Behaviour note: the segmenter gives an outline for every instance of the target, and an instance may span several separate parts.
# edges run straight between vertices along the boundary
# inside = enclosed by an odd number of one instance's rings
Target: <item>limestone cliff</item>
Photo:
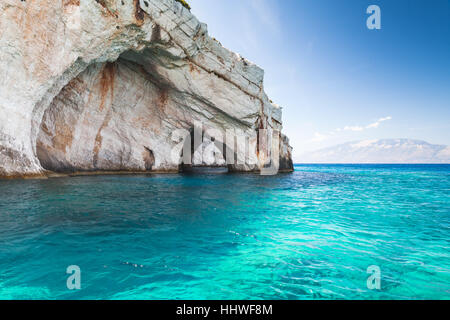
[[[212,157],[206,156],[196,165],[224,165],[224,160],[216,156],[220,149],[231,171],[258,171],[272,164],[281,171],[292,170],[291,150],[287,138],[280,133],[282,128],[281,109],[269,101],[263,89],[263,70],[234,53],[222,47],[220,43],[208,36],[206,25],[200,22],[176,0],[1,0],[0,9],[0,176],[23,176],[44,175],[50,171],[63,172],[96,171],[178,171],[186,156],[180,148],[187,143],[186,136],[177,140],[173,133],[182,129],[191,136],[196,124],[202,124],[201,135],[213,130],[239,132],[238,136],[217,135],[208,142],[216,148]],[[192,153],[209,148],[207,141],[193,146]]]

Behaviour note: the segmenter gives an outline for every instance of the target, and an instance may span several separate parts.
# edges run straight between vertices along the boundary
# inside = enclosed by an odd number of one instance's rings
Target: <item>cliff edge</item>
[[[291,148],[287,139],[282,133],[281,108],[270,102],[263,88],[263,70],[236,54],[224,48],[207,34],[207,26],[196,19],[186,7],[174,0],[35,0],[31,1],[3,0],[0,7],[0,177],[40,176],[52,172],[95,172],[99,171],[176,172],[184,166],[228,166],[229,170],[241,172],[260,172],[272,166],[277,171],[292,171]]]

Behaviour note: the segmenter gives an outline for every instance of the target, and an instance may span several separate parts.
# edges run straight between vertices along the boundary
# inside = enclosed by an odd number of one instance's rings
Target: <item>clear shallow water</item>
[[[0,299],[441,299],[450,297],[450,165],[387,166],[371,165],[302,165],[292,174],[269,177],[250,175],[200,175],[108,176],[64,178],[46,180],[0,181]],[[81,269],[81,290],[69,291],[66,286],[66,267],[77,264]],[[381,290],[368,290],[366,268],[374,264],[381,268]]]

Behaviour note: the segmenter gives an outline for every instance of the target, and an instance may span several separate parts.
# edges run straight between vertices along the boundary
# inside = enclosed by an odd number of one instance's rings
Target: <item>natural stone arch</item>
[[[83,0],[55,2],[50,0],[40,0],[20,3],[14,0],[4,0],[0,5],[7,27],[0,41],[0,45],[8,50],[13,49],[18,52],[7,52],[0,68],[0,78],[9,79],[0,89],[0,110],[8,121],[0,122],[0,175],[6,176],[25,175],[37,175],[46,173],[39,160],[49,161],[37,148],[44,141],[38,139],[43,127],[45,114],[67,89],[98,66],[116,62],[120,70],[125,64],[134,63],[142,68],[137,73],[146,76],[150,82],[156,78],[159,90],[155,96],[161,99],[156,105],[163,109],[177,104],[176,117],[166,117],[162,122],[165,129],[188,128],[193,121],[202,121],[218,127],[228,126],[240,128],[247,132],[257,130],[256,124],[262,118],[266,127],[281,128],[281,110],[270,102],[262,89],[263,71],[239,56],[225,49],[217,42],[208,36],[205,25],[201,23],[187,10],[174,0],[148,0],[145,8],[142,1],[132,0],[117,1],[107,0],[100,2]],[[159,139],[152,137],[135,145],[135,134],[126,135],[132,143],[127,148],[124,144],[112,145],[110,150],[103,150],[104,142],[111,136],[106,128],[100,135],[96,133],[93,148],[88,152],[99,154],[91,167],[84,165],[80,159],[66,159],[58,165],[63,170],[91,170],[111,165],[111,159],[118,154],[122,154],[122,162],[112,161],[112,167],[129,170],[149,168],[142,156],[146,146],[154,153],[154,163],[151,170],[172,170],[176,168],[167,155],[173,144],[169,141],[163,145],[150,145]],[[112,114],[111,119],[119,129],[121,124]],[[156,134],[159,126],[151,128]],[[63,141],[55,141],[65,147]],[[81,152],[78,157],[87,156]]]
[[[244,170],[237,165],[249,165],[249,163],[245,163],[245,158],[241,163],[237,164],[239,159],[236,141],[236,137],[233,135],[228,135],[224,131],[220,135],[208,136],[212,132],[209,130],[200,130],[201,141],[196,143],[195,144],[194,127],[191,127],[188,134],[185,138],[183,148],[180,154],[180,172],[186,172],[193,171],[193,168],[199,168],[203,167],[208,168],[226,168],[228,172],[248,171],[252,171],[251,167]],[[202,153],[202,162],[196,161],[196,153],[200,152]],[[211,162],[210,152],[215,152],[215,160],[219,159],[219,161]],[[184,152],[188,152],[189,154],[186,158]],[[216,150],[207,150],[212,148]],[[249,150],[243,150],[244,153]],[[256,168],[256,163],[254,164],[255,170]],[[204,160],[206,156],[208,159]]]

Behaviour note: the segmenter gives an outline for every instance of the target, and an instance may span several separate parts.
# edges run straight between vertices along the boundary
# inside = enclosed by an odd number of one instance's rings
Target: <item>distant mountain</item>
[[[450,147],[443,145],[436,145],[430,144],[424,141],[407,139],[384,139],[380,140],[366,140],[347,143],[327,148],[301,155],[297,162],[304,163],[450,163]]]

